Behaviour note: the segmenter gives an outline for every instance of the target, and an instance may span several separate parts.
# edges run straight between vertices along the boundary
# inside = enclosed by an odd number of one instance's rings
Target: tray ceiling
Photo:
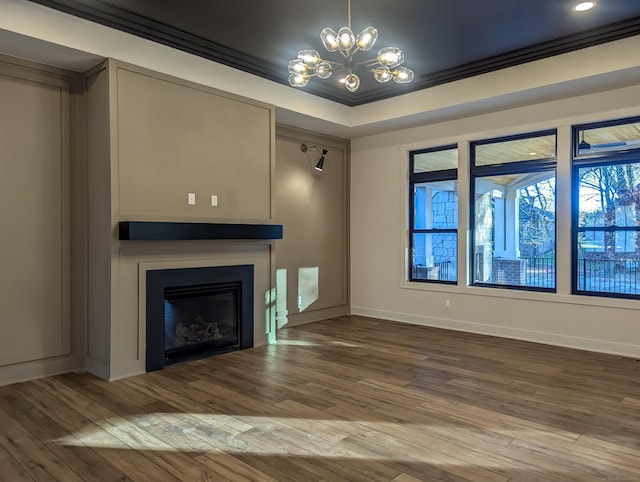
[[[640,34],[640,0],[600,0],[595,9],[584,14],[572,11],[575,0],[401,0],[352,0],[351,13],[353,31],[358,31],[370,25],[378,28],[379,36],[374,51],[385,46],[398,46],[405,52],[405,65],[416,72],[412,84],[378,84],[367,74],[361,75],[362,85],[356,93],[347,92],[334,77],[327,80],[311,79],[304,91],[350,106],[359,105],[555,55],[635,35]],[[347,24],[347,0],[302,1],[298,0],[241,0],[220,2],[192,0],[31,0],[37,3],[179,49],[288,86],[287,62],[297,56],[298,50],[311,48],[332,59],[323,49],[319,34],[323,27],[338,28]]]

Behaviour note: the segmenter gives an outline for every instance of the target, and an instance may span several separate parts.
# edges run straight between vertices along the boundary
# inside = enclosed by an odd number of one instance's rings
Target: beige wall
[[[256,346],[267,342],[272,326],[268,296],[275,284],[275,261],[272,241],[235,241],[159,242],[120,241],[116,238],[118,221],[254,222],[273,223],[274,202],[273,185],[275,137],[273,109],[269,106],[110,59],[105,64],[86,75],[87,101],[89,196],[89,314],[87,326],[86,369],[104,378],[116,379],[145,371],[145,281],[146,269],[255,264],[254,341]],[[186,198],[189,192],[196,193],[196,205],[189,205]],[[211,195],[218,195],[218,206],[211,206]]]
[[[121,219],[206,219],[268,220],[271,216],[271,152],[272,146],[271,109],[266,106],[229,96],[205,87],[119,64],[116,68],[117,101],[118,210]],[[187,205],[187,195],[190,191],[196,195],[196,205]],[[218,196],[218,206],[211,207],[211,195]]]
[[[348,228],[348,142],[334,138],[321,137],[315,134],[280,125],[277,132],[276,147],[276,221],[284,226],[284,239],[276,242],[277,270],[286,276],[286,300],[279,299],[278,326],[290,326],[348,313],[348,245],[349,239]],[[323,172],[314,169],[321,154],[312,147],[305,153],[300,150],[303,143],[328,150]],[[284,286],[278,283],[278,298],[285,293]],[[288,313],[288,319],[280,315],[283,309]]]
[[[627,355],[640,357],[640,302],[570,295],[571,240],[570,235],[570,127],[572,123],[587,122],[640,114],[640,85],[632,87],[514,109],[352,140],[351,189],[351,285],[352,313],[408,322]],[[465,258],[468,241],[468,141],[482,138],[558,127],[557,219],[558,293],[552,294],[466,286]],[[459,285],[454,287],[405,282],[405,255],[407,247],[407,150],[442,145],[462,141],[459,171]],[[444,307],[447,299],[451,308]]]
[[[81,366],[81,313],[72,306],[72,276],[79,275],[77,259],[72,259],[72,246],[82,252],[71,232],[72,167],[71,153],[74,140],[71,128],[75,106],[73,96],[74,74],[6,57],[0,57],[0,172],[0,197],[0,223],[3,227],[0,242],[0,265],[2,269],[0,280],[0,304],[2,308],[0,319],[0,385],[10,381],[70,370]]]

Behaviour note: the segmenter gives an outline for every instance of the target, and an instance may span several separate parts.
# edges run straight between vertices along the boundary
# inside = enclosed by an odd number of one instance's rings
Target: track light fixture
[[[306,144],[301,144],[301,151],[305,153],[310,149],[316,149],[321,155],[315,167],[315,169],[319,171],[323,171],[323,167],[326,156],[329,150],[325,149],[320,150],[317,146],[309,146]]]

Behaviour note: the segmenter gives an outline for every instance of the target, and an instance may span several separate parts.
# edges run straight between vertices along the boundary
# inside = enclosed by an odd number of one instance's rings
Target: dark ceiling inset
[[[577,0],[411,0],[352,0],[352,27],[356,32],[370,25],[378,28],[379,36],[374,51],[385,46],[398,46],[405,52],[405,65],[416,73],[412,84],[379,84],[369,75],[361,75],[362,85],[356,93],[349,93],[333,78],[327,80],[311,79],[304,91],[350,106],[359,105],[618,39],[640,34],[640,0],[601,0],[593,11],[578,14],[571,9]],[[30,0],[37,3],[163,44],[288,86],[287,63],[302,49],[317,49],[324,58],[335,59],[322,48],[319,33],[326,26],[336,29],[347,24],[347,0],[238,0],[221,2],[196,0]]]

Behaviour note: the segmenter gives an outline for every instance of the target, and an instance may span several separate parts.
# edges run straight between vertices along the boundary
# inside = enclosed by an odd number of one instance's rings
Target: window
[[[573,233],[574,239],[572,284],[574,293],[636,298],[640,298],[640,119],[635,118],[579,126],[574,128],[573,193],[576,209],[573,213]]]
[[[472,238],[471,257],[472,285],[515,288],[542,291],[555,291],[556,282],[555,271],[555,226],[556,132],[554,130],[528,134],[483,140],[471,143],[471,197],[474,201],[471,211]]]
[[[414,281],[450,283],[457,283],[457,241],[458,207],[457,177],[458,155],[457,145],[410,152],[410,197],[409,201],[410,211],[410,259],[409,280]]]

